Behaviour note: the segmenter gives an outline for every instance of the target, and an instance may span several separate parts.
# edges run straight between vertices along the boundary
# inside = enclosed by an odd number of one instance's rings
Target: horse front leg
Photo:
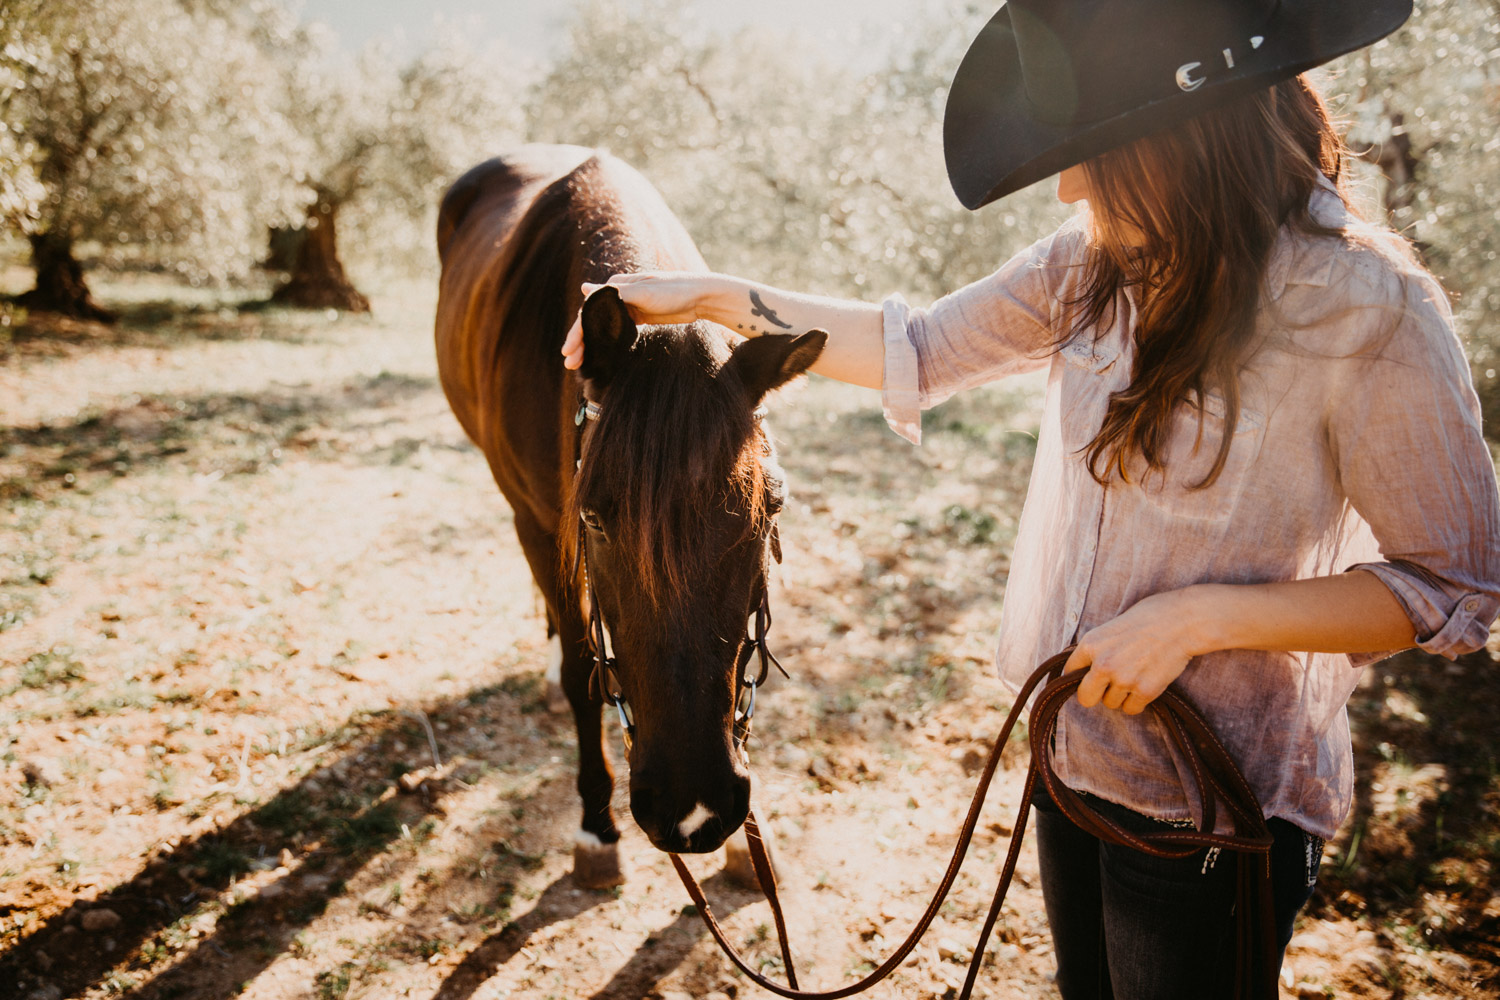
[[[602,738],[601,702],[591,693],[589,684],[593,663],[586,641],[585,616],[576,595],[567,593],[558,576],[558,539],[529,516],[517,515],[515,523],[517,534],[539,588],[548,596],[548,630],[556,644],[552,652],[559,662],[558,677],[562,693],[574,716],[578,742],[579,762],[577,787],[582,803],[582,822],[574,838],[574,880],[581,888],[606,888],[624,883],[618,850],[619,835],[610,806],[613,788],[613,776]]]
[[[577,731],[579,758],[577,788],[582,804],[582,821],[574,843],[574,882],[582,888],[601,889],[623,884],[625,880],[619,854],[619,834],[612,811],[613,773],[603,736],[602,713],[603,704],[589,683],[593,668],[580,624],[569,627],[568,622],[582,623],[581,616],[565,615],[561,634],[564,657],[562,668],[562,686],[573,712]]]

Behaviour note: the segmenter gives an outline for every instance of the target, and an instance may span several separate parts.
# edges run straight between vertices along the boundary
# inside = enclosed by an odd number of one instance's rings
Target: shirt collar
[[[1272,301],[1281,299],[1289,284],[1328,287],[1335,256],[1327,244],[1293,232],[1284,227],[1280,233],[1267,269],[1266,284]],[[1316,221],[1330,227],[1342,229],[1349,221],[1347,209],[1336,186],[1320,173],[1309,200],[1309,208]]]

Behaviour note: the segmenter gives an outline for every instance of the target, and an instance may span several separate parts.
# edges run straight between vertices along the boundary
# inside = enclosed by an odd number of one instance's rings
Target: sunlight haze
[[[474,26],[478,38],[501,39],[523,57],[545,59],[562,38],[568,20],[577,4],[572,0],[429,0],[421,3],[414,0],[306,0],[304,18],[329,23],[347,48],[356,49],[375,39],[395,40],[400,47],[420,48],[430,37],[440,20]],[[738,0],[691,0],[689,10],[701,23],[722,25],[726,30],[747,26],[805,36],[832,60],[858,64],[868,57],[873,40],[892,36],[906,20],[944,6],[941,0],[778,0],[761,0],[751,5]]]

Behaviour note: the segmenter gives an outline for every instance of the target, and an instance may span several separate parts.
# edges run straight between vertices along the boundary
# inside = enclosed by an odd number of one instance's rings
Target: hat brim
[[[988,22],[963,59],[950,90],[944,118],[944,149],[949,179],[961,203],[973,210],[1107,151],[1153,133],[1378,41],[1402,26],[1412,13],[1412,0],[1306,0],[1300,4],[1282,3],[1265,33],[1268,37],[1290,40],[1251,67],[1214,78],[1195,91],[1175,93],[1104,120],[1080,125],[1057,125],[1040,121],[1031,114],[1009,10],[1005,6]]]

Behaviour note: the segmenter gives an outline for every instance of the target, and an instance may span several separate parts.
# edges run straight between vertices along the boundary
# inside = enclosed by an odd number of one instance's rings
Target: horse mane
[[[671,613],[673,594],[687,593],[711,575],[713,546],[704,544],[711,510],[717,507],[743,516],[742,542],[765,534],[771,514],[766,502],[767,474],[754,443],[765,445],[743,386],[720,377],[720,359],[715,356],[707,329],[698,324],[687,327],[657,327],[644,330],[628,364],[613,376],[566,503],[564,525],[578,524],[585,498],[611,505],[600,512],[615,529],[616,551],[628,561],[616,570],[638,587],[653,607]],[[576,556],[577,532],[563,530],[563,555],[570,570]]]

